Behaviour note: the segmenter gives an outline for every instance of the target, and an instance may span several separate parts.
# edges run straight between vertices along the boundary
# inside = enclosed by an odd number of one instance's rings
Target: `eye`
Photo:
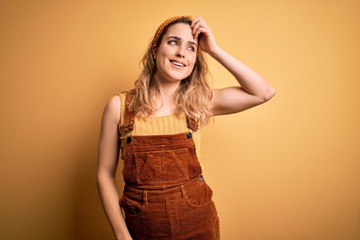
[[[195,52],[195,47],[193,46],[188,46],[187,49],[193,52]]]
[[[167,44],[172,45],[178,45],[178,42],[174,40],[171,40],[167,42],[169,43]]]

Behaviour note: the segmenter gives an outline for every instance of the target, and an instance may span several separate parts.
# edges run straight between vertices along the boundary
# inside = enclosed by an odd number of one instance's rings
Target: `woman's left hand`
[[[191,25],[192,31],[193,34],[195,39],[198,38],[199,42],[199,46],[201,50],[209,54],[213,52],[215,52],[218,47],[211,29],[201,17],[198,17],[193,20]]]

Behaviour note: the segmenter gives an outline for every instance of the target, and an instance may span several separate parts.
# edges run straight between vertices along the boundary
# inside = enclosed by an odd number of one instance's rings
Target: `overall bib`
[[[135,136],[131,134],[134,127],[134,114],[128,110],[128,106],[131,96],[127,93],[124,116],[124,122],[119,128],[121,153],[121,157],[124,161],[123,174],[125,185],[120,204],[124,211],[126,224],[131,235],[134,240],[163,240],[167,239],[178,240],[192,239],[197,240],[215,240],[220,239],[219,222],[215,205],[212,199],[212,191],[203,178],[200,164],[196,155],[196,151],[191,131],[197,131],[197,123],[191,119],[183,118],[188,124],[189,132],[167,135]]]

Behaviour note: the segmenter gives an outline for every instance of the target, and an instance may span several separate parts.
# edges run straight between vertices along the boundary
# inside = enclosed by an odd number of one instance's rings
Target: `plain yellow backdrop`
[[[214,124],[206,129],[203,136],[202,157],[206,179],[212,187],[221,222],[222,240],[360,240],[360,45],[360,2],[353,0],[306,0],[302,1],[280,0],[269,1],[265,0],[131,1],[65,1],[15,0],[0,3],[0,221],[0,239],[15,240],[113,239],[110,227],[102,210],[97,193],[95,181],[97,144],[101,114],[106,101],[114,94],[130,89],[139,72],[139,61],[158,25],[167,18],[176,15],[202,16],[212,28],[219,45],[257,70],[275,86],[277,94],[269,103],[236,115],[217,117]],[[208,58],[214,87],[233,86],[236,82],[219,64]],[[119,190],[121,190],[121,174],[118,174]]]

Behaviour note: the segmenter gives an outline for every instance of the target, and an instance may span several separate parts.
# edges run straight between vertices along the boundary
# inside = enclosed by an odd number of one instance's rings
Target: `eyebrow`
[[[177,36],[170,36],[166,39],[175,39],[179,41],[180,41],[183,39]],[[197,44],[196,43],[192,41],[188,41],[189,44],[194,45],[197,47]]]

